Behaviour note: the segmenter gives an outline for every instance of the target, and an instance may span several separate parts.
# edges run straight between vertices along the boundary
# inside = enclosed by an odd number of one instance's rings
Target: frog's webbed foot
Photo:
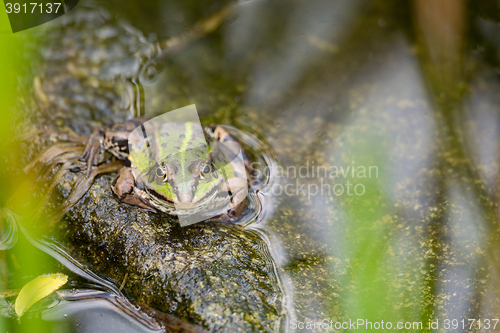
[[[60,143],[49,147],[43,151],[30,163],[22,170],[26,173],[30,172],[38,166],[51,166],[50,170],[57,165],[69,161],[78,159],[81,152],[82,148],[81,144],[73,143]]]
[[[79,161],[80,156],[83,150],[83,145],[80,143],[65,143],[59,143],[49,147],[43,151],[29,164],[24,168],[24,172],[27,173],[41,174],[43,179],[48,180],[51,173],[59,164],[60,166],[55,174],[52,178],[49,186],[44,196],[38,204],[38,208],[35,211],[38,217],[47,203],[55,187],[66,174],[69,170],[77,168],[79,169],[83,167],[83,163]],[[43,175],[41,171],[45,168]]]
[[[156,212],[156,209],[148,204],[148,195],[144,189],[143,184],[139,183],[139,180],[136,181],[131,168],[123,167],[119,172],[116,178],[112,182],[111,186],[114,193],[116,194],[120,201],[133,206],[138,206],[144,209]]]
[[[85,149],[82,155],[82,158],[87,161],[87,171],[86,176],[89,177],[93,166],[99,164],[102,148],[103,150],[103,141],[107,127],[102,127],[94,130],[88,141]]]
[[[88,136],[78,134],[74,132],[70,132],[70,133],[63,131],[48,129],[32,129],[20,135],[19,138],[23,141],[32,141],[37,137],[41,137],[48,138],[53,141],[57,141],[72,142],[84,144],[88,140]]]
[[[238,177],[234,177],[226,180],[224,184],[221,189],[223,191],[227,191],[231,198],[231,202],[228,211],[224,214],[221,215],[221,221],[225,218],[231,219],[240,216],[243,212],[248,203],[248,197],[247,199],[248,189],[248,184],[245,178]]]
[[[92,169],[91,174],[87,177],[80,177],[79,181],[65,201],[62,206],[56,214],[49,218],[49,224],[52,226],[60,220],[87,192],[93,184],[95,177],[101,174],[109,173],[117,171],[123,167],[123,161],[115,161],[108,163],[104,164]]]
[[[65,161],[67,162],[62,163],[61,167],[59,168],[53,178],[52,177],[51,183],[48,188],[44,197],[40,203],[40,205],[37,210],[37,211],[41,212],[44,207],[48,201],[50,196],[54,189],[56,185],[60,182],[63,177],[69,170],[74,168],[78,166],[74,163],[70,161]]]

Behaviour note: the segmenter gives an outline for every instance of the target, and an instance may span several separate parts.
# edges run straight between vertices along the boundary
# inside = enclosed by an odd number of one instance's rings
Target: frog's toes
[[[89,177],[91,170],[93,165],[97,165],[99,161],[99,157],[101,152],[102,146],[102,141],[104,137],[105,129],[103,128],[94,130],[87,143],[87,145],[82,155],[82,158],[87,161],[87,177]]]
[[[214,139],[222,142],[227,141],[237,142],[237,141],[226,129],[219,125],[215,124],[210,124],[210,125],[206,127],[206,130],[209,135]]]
[[[40,164],[45,165],[49,165],[54,163],[59,164],[69,160],[75,157],[73,154],[79,150],[78,144],[72,143],[60,143],[49,147],[46,149],[30,163],[23,169],[25,173],[27,173],[34,169],[36,165]]]
[[[128,195],[133,194],[134,184],[134,179],[130,168],[122,168],[111,184],[111,187],[113,191],[118,197],[121,201]]]
[[[143,190],[141,190],[141,186],[137,185],[135,180],[131,168],[123,167],[119,172],[116,178],[112,182],[111,187],[113,191],[117,196],[120,201],[127,204],[140,207],[144,209],[156,212],[154,208],[148,204],[147,193]]]
[[[243,200],[238,203],[234,202],[231,203],[231,207],[228,211],[227,213],[230,218],[234,218],[240,216],[248,205],[248,198],[245,197]]]

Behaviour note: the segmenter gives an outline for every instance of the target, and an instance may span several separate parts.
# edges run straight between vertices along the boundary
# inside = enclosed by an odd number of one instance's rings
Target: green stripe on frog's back
[[[188,146],[189,141],[194,139],[193,136],[193,124],[192,122],[189,122],[185,123],[185,137],[182,143],[181,151],[187,151],[185,150],[189,147]]]
[[[178,123],[166,123],[159,128],[158,135],[160,142],[160,152],[161,160],[177,164],[179,168],[176,175],[178,182],[187,181],[192,178],[189,167],[192,162],[199,159],[204,160],[208,157],[209,150],[206,144],[204,133],[201,126],[192,122]]]
[[[182,179],[186,180],[189,172],[188,168],[190,163],[193,162],[189,158],[187,149],[190,141],[191,143],[194,139],[193,126],[193,122],[186,122],[184,125],[185,129],[184,133],[180,135],[179,139],[182,139],[182,145],[180,149],[180,161],[181,168],[180,170],[182,174]],[[181,137],[184,136],[184,139]]]

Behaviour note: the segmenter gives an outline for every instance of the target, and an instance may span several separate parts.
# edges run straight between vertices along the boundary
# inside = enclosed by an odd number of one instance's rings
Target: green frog
[[[159,211],[174,215],[204,214],[208,217],[217,215],[216,220],[229,221],[241,215],[248,204],[247,196],[250,182],[251,164],[241,144],[221,125],[212,125],[203,129],[199,123],[189,122],[170,122],[156,123],[144,118],[135,118],[113,126],[97,129],[90,137],[83,155],[87,162],[87,177],[94,165],[98,165],[105,159],[104,155],[107,151],[125,163],[112,183],[112,189],[121,202],[155,212]]]

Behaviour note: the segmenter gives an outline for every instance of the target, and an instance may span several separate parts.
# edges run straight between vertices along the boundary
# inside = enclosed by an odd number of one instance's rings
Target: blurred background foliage
[[[147,94],[163,95],[150,104],[151,108],[181,100],[202,103],[201,113],[232,124],[245,123],[267,137],[283,164],[299,167],[312,159],[325,166],[343,163],[378,167],[379,177],[362,180],[367,192],[363,196],[328,198],[318,196],[309,201],[283,197],[265,226],[274,236],[274,253],[290,297],[290,320],[309,321],[363,319],[373,322],[421,321],[426,332],[429,319],[492,318],[499,310],[498,229],[499,90],[500,12],[498,1],[439,0],[387,1],[275,1],[249,1],[214,34],[193,44],[186,52],[168,58],[157,84],[145,88]],[[18,133],[21,114],[12,114],[30,91],[33,80],[30,53],[40,35],[28,32],[1,35],[0,126],[0,154],[15,162],[23,160],[12,140]],[[114,1],[96,2],[159,41],[176,35],[230,2],[211,1],[159,2]],[[20,288],[12,277],[23,277],[23,281],[55,268],[49,259],[34,251],[21,236],[15,248],[0,252],[1,276],[0,290]],[[0,167],[0,206],[22,215],[33,209],[24,199],[28,190],[37,190],[31,177],[13,177],[13,165]],[[23,326],[27,331],[49,331],[48,323],[34,320]],[[1,331],[12,330],[0,316]],[[166,82],[179,88],[172,92],[165,89]],[[361,180],[348,176],[354,184]]]

